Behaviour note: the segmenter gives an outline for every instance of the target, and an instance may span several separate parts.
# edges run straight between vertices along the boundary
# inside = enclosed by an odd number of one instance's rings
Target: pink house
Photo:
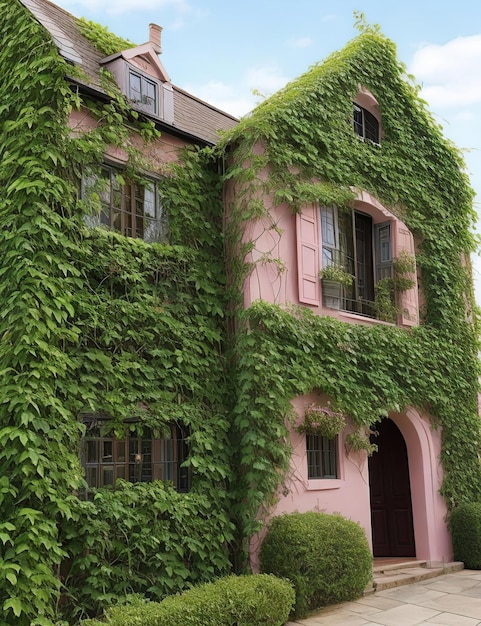
[[[145,409],[145,388],[186,403],[185,421],[165,424],[167,409],[155,395],[156,418],[163,434],[120,440],[102,431],[103,414],[72,413],[72,420],[83,419],[87,434],[79,442],[79,455],[88,488],[111,488],[119,478],[132,482],[167,481],[188,499],[200,493],[221,509],[226,529],[207,539],[234,569],[242,569],[249,544],[251,564],[255,570],[262,533],[252,536],[254,527],[275,515],[295,511],[336,512],[362,525],[375,557],[416,558],[433,567],[454,560],[448,522],[449,508],[479,496],[479,420],[477,404],[477,351],[469,257],[473,245],[469,232],[472,195],[464,174],[462,159],[432,121],[397,61],[393,44],[369,27],[347,46],[238,120],[174,85],[159,58],[161,29],[152,23],[146,43],[110,54],[91,43],[75,18],[47,0],[17,0],[17,4],[47,31],[67,65],[67,84],[79,98],[79,108],[69,113],[68,130],[75,138],[103,126],[91,108],[91,100],[106,105],[112,96],[102,77],[108,74],[129,112],[148,120],[159,133],[149,144],[128,124],[125,141],[103,143],[100,163],[85,164],[78,181],[79,195],[86,205],[96,195],[96,210],[82,214],[82,225],[94,231],[116,231],[120,241],[138,237],[159,257],[180,246],[187,253],[181,264],[209,273],[211,263],[220,277],[205,290],[218,301],[207,310],[204,331],[221,374],[210,381],[210,369],[189,365],[179,393],[174,374],[162,390],[166,364],[160,356],[148,385],[128,394],[136,409]],[[251,331],[249,314],[259,302],[266,303],[295,328],[304,312],[345,339],[317,338],[315,374],[293,380],[308,346],[292,332],[297,357],[279,357],[276,392],[269,387],[270,361],[259,357],[256,370],[246,371],[226,348]],[[184,147],[209,148],[209,195],[200,193],[176,215],[176,190],[169,190],[172,215],[164,215],[162,192]],[[172,294],[160,302],[149,330],[162,330],[132,350],[135,355],[163,340],[163,303],[179,297],[195,305],[202,292],[174,293],[178,283],[173,281]],[[202,326],[194,316],[191,329],[168,346],[179,372]],[[141,185],[128,178],[129,151],[133,146],[148,162]],[[209,223],[195,221],[196,237],[184,242],[185,219],[192,207],[202,216],[216,213]],[[310,409],[340,422],[334,433],[308,422]],[[210,425],[209,438],[198,437],[196,457],[190,457],[189,440],[204,423]],[[125,391],[119,381],[115,408],[122,416]],[[216,391],[212,405],[203,401],[202,386]],[[244,348],[263,357],[254,337]],[[205,489],[205,468],[219,470]],[[266,511],[262,509],[274,490],[277,502]],[[356,397],[349,397],[349,378],[355,379]],[[103,373],[96,381],[101,404]],[[259,420],[255,406],[269,407]],[[224,312],[225,293],[235,294]],[[268,438],[277,455],[259,442]],[[201,394],[198,404],[189,405],[191,395]],[[270,335],[260,321],[258,335]],[[125,322],[135,328],[135,316]],[[138,370],[151,365],[147,358]],[[289,468],[281,466],[288,455]]]
[[[424,240],[420,229],[411,227],[409,201],[400,189],[398,202],[382,200],[379,182],[369,177],[369,171],[358,172],[346,165],[340,187],[352,196],[350,200],[341,204],[296,195],[296,185],[304,183],[315,185],[329,181],[329,175],[323,176],[322,160],[314,172],[304,167],[302,158],[287,165],[287,184],[275,156],[276,142],[291,146],[286,129],[282,139],[254,138],[246,167],[259,163],[248,183],[229,183],[227,196],[232,212],[241,211],[238,197],[254,199],[263,206],[244,222],[243,241],[248,250],[246,261],[250,268],[243,289],[245,310],[259,299],[286,310],[293,305],[308,308],[315,316],[330,316],[345,324],[377,328],[388,337],[390,332],[413,333],[426,315],[425,277],[423,268],[415,263]],[[445,498],[441,494],[444,472],[441,460],[443,428],[427,409],[409,402],[395,410],[386,406],[385,417],[371,428],[378,434],[370,439],[379,449],[370,456],[365,449],[353,449],[349,435],[360,430],[347,415],[345,427],[333,438],[296,429],[304,421],[306,410],[314,404],[327,412],[334,399],[318,388],[291,400],[297,419],[289,428],[292,452],[287,480],[271,515],[315,510],[341,514],[358,522],[364,528],[375,557],[415,557],[433,567],[453,560],[451,539],[447,523],[448,509]],[[366,159],[376,159],[385,150],[397,150],[390,123],[384,124],[384,111],[388,111],[392,103],[382,100],[384,85],[364,73],[362,78],[371,88],[357,85],[352,94],[340,93],[338,97],[348,103],[343,112],[351,105],[351,119],[343,119],[343,129],[323,127],[324,134],[349,132],[353,153],[365,151]],[[272,98],[281,110],[299,98],[294,108],[316,125],[314,114],[305,113],[302,108],[308,99],[300,79]],[[397,264],[402,259],[411,261],[402,271],[408,280],[390,297],[395,306],[386,313],[380,306],[380,286],[396,280]],[[323,69],[314,68],[305,82],[320,99]],[[348,274],[347,280],[328,279],[333,268]],[[294,201],[279,201],[278,188],[287,189]],[[268,102],[264,119],[262,104],[258,112],[264,129],[269,119]],[[262,533],[252,541],[253,567]],[[327,147],[326,173],[338,157],[331,157]],[[255,112],[241,132],[256,126]],[[289,114],[282,121],[289,127]],[[364,428],[366,439],[372,434]],[[357,154],[352,163],[360,163]],[[391,189],[386,198],[395,196]]]
[[[368,458],[367,452],[350,450],[345,437],[355,429],[350,422],[334,440],[310,436],[291,430],[291,440],[293,448],[288,495],[281,495],[274,513],[316,510],[341,514],[360,523],[365,530],[375,556],[416,557],[434,565],[452,560],[452,546],[446,523],[447,507],[440,493],[443,477],[440,461],[441,445],[441,431],[431,429],[430,415],[412,407],[407,407],[401,413],[392,413],[379,427],[379,436],[374,438],[379,450]],[[348,324],[384,325],[388,323],[374,318],[364,302],[365,310],[356,311],[357,302],[346,297],[344,287],[337,285],[338,292],[333,294],[332,286],[325,287],[319,277],[322,262],[333,249],[328,247],[330,236],[338,237],[337,225],[332,208],[310,203],[295,215],[286,203],[272,208],[269,217],[276,225],[277,229],[268,228],[260,221],[251,224],[247,233],[257,244],[250,254],[253,262],[275,250],[276,262],[254,263],[255,269],[246,280],[244,304],[248,308],[257,298],[282,306],[292,303],[310,307],[316,315],[330,315]],[[379,233],[379,226],[388,231],[387,254],[390,261],[404,251],[414,254],[413,236],[408,227],[366,190],[357,190],[352,210],[353,222],[359,217],[368,222],[368,233]],[[417,284],[402,294],[402,309],[395,323],[408,331],[419,320],[418,289]],[[292,400],[300,421],[307,407],[313,404],[327,406],[331,398],[321,394],[312,393]],[[380,248],[375,241],[368,241],[368,248],[373,256],[371,271],[373,281]],[[279,271],[279,259],[287,271]]]

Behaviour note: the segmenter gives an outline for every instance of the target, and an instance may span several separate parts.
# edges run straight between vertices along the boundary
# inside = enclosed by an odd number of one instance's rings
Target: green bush
[[[481,502],[461,505],[452,510],[450,520],[452,535],[454,556],[455,560],[462,561],[467,569],[481,569]]]
[[[158,481],[150,483],[132,483],[118,481],[115,489],[99,489],[92,503],[77,500],[71,504],[75,514],[62,524],[61,534],[62,544],[68,555],[61,570],[64,586],[61,617],[73,623],[82,618],[99,616],[105,608],[133,593],[142,594],[157,602],[198,584],[209,582],[232,572],[228,557],[227,543],[231,538],[231,525],[224,511],[215,511],[206,495],[193,491],[179,494],[172,485]]]
[[[258,574],[247,576],[232,576],[221,578],[214,582],[197,586],[181,594],[168,597],[159,603],[138,601],[128,606],[113,607],[106,612],[106,622],[95,620],[84,620],[81,626],[158,626],[282,626],[287,620],[294,601],[294,591],[290,583],[270,575]]]
[[[372,555],[363,529],[356,523],[340,516],[314,512],[287,514],[274,518],[270,524],[260,552],[261,570],[288,579],[293,583],[296,593],[296,600],[292,618],[305,617],[308,612],[327,605],[353,599],[361,595],[372,576]]]

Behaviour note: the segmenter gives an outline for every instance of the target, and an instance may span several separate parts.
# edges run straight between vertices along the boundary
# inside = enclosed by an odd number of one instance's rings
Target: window
[[[114,484],[119,478],[134,482],[147,482],[159,480],[172,482],[176,489],[181,492],[187,492],[190,487],[190,474],[188,468],[182,466],[189,455],[185,432],[177,425],[170,426],[170,432],[164,438],[155,438],[149,430],[145,430],[142,436],[128,434],[125,439],[119,440],[111,435],[105,435],[102,428],[107,420],[93,419],[85,422],[86,432],[81,444],[81,459],[85,472],[86,481],[89,487],[101,487]]]
[[[306,433],[306,446],[308,470],[308,479],[335,479],[338,477],[337,466],[337,451],[338,437],[331,439],[320,435]]]
[[[356,210],[339,211],[336,207],[321,207],[321,235],[322,239],[321,256],[321,268],[337,265],[353,277],[352,284],[348,285],[332,282],[323,283],[323,304],[329,308],[340,309],[371,317],[376,317],[374,302],[375,298],[375,285],[380,279],[392,277],[392,245],[391,222],[374,224],[371,216]]]
[[[353,102],[354,130],[356,134],[364,139],[366,139],[378,144],[379,142],[379,122],[375,116],[366,109]]]
[[[83,198],[91,198],[93,194],[100,204],[100,210],[98,214],[87,218],[88,226],[98,226],[102,225],[128,236],[141,238],[145,241],[150,242],[160,241],[166,238],[167,232],[167,227],[161,204],[157,181],[152,180],[146,185],[125,181],[120,170],[109,166],[102,166],[99,175],[84,177],[82,193]]]
[[[141,109],[146,112],[158,115],[158,85],[154,80],[150,79],[139,73],[129,70],[129,91],[128,89],[129,99],[131,100]]]

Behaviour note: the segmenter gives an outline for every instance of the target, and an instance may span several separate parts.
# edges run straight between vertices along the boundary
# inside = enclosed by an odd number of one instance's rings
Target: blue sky
[[[173,83],[224,110],[238,116],[248,113],[259,100],[254,91],[269,95],[356,36],[354,10],[363,13],[368,23],[380,25],[381,31],[397,45],[398,56],[422,87],[421,94],[447,137],[463,150],[472,185],[477,193],[476,208],[481,218],[481,4],[472,0],[445,1],[405,0],[401,3],[384,0],[296,0],[245,0],[241,3],[227,0],[54,0],[57,4],[77,16],[83,16],[104,25],[117,34],[139,44],[148,40],[148,23],[153,22],[163,27],[161,60]],[[473,259],[478,304],[481,304],[481,258],[477,254]]]

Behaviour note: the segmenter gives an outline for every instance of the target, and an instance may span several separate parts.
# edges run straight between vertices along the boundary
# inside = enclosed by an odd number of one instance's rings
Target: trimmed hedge
[[[311,611],[327,605],[353,599],[361,595],[372,577],[372,555],[363,529],[356,523],[341,516],[315,512],[285,514],[277,517],[270,522],[266,536],[262,544],[260,553],[261,571],[288,579],[293,583],[296,593],[296,601],[291,618],[303,618]]]
[[[290,582],[265,574],[242,576],[231,576],[219,579],[214,582],[197,586],[179,595],[166,597],[161,603],[139,601],[132,605],[113,607],[106,612],[106,621],[86,620],[82,622],[82,626],[155,626],[282,626],[287,620],[294,601],[294,591]]]
[[[481,502],[461,505],[451,511],[450,522],[452,534],[454,559],[463,562],[466,568],[479,570],[481,567]]]

